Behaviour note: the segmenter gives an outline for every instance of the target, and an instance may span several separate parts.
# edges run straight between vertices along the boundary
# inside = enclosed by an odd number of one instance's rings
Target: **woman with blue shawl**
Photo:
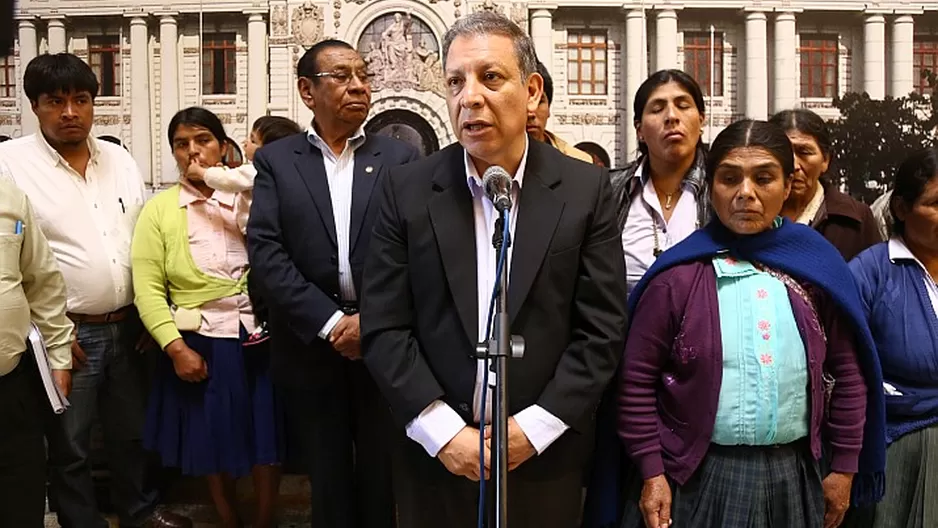
[[[639,474],[641,492],[627,498],[622,528],[664,528],[672,522],[680,528],[837,528],[851,503],[874,503],[883,493],[885,454],[882,378],[856,285],[838,251],[811,228],[777,218],[790,191],[794,157],[788,137],[774,124],[745,120],[727,127],[712,144],[705,172],[716,219],[661,256],[632,293],[629,302],[633,316],[624,357],[618,401],[619,435]],[[829,445],[831,473],[824,477],[821,471],[822,435]]]
[[[863,305],[878,351],[884,377],[887,455],[886,494],[882,502],[875,507],[874,528],[925,528],[938,526],[938,378],[938,250],[938,151],[930,148],[913,154],[900,166],[891,198],[892,236],[889,241],[866,250],[849,264],[859,286]]]

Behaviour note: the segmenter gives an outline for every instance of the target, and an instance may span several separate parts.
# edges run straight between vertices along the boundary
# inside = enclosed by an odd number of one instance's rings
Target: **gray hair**
[[[451,44],[458,37],[474,37],[494,35],[503,36],[512,40],[519,67],[525,80],[532,74],[537,71],[537,58],[532,39],[513,22],[504,16],[490,11],[480,11],[466,16],[457,20],[448,30],[443,38],[442,51],[443,65],[445,66]]]

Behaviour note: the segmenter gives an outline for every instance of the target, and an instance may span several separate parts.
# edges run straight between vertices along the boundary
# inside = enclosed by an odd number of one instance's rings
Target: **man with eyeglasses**
[[[370,75],[362,58],[348,43],[327,39],[308,49],[297,65],[299,95],[315,116],[307,131],[260,148],[254,158],[257,174],[247,236],[252,273],[270,306],[271,376],[282,394],[287,416],[288,460],[308,471],[312,493],[312,526],[336,528],[395,528],[395,505],[391,489],[390,450],[386,444],[391,423],[389,409],[361,360],[358,303],[363,265],[371,237],[373,223],[380,200],[371,194],[378,193],[388,168],[417,159],[417,149],[389,137],[366,135],[362,127],[371,107]]]

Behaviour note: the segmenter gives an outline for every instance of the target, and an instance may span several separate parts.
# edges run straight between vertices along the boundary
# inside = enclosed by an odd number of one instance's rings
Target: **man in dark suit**
[[[401,438],[395,469],[400,527],[475,527],[480,463],[479,428],[490,420],[490,409],[481,409],[481,368],[474,356],[476,345],[486,334],[487,311],[495,274],[495,252],[492,245],[494,209],[482,188],[481,173],[494,164],[513,174],[512,241],[508,306],[512,332],[526,339],[525,358],[509,361],[509,520],[512,527],[567,528],[575,525],[581,506],[582,475],[592,444],[593,415],[603,390],[614,373],[621,353],[626,322],[624,264],[606,170],[571,159],[545,144],[526,138],[526,115],[540,101],[542,86],[531,39],[505,17],[484,11],[457,20],[443,41],[447,104],[458,143],[414,164],[390,169],[365,271],[362,312],[364,360],[411,441]],[[485,446],[483,456],[489,465],[491,447]]]
[[[312,525],[333,528],[391,528],[395,526],[394,500],[391,488],[390,453],[383,440],[392,424],[387,406],[361,360],[357,297],[378,203],[376,192],[388,168],[417,159],[416,149],[394,139],[378,136],[366,136],[362,128],[370,107],[371,93],[365,64],[357,52],[345,42],[327,39],[311,47],[297,63],[298,89],[305,104],[316,114],[309,131],[265,146],[257,152],[254,161],[257,173],[247,234],[251,272],[262,295],[270,305],[271,375],[283,394],[287,421],[288,459],[307,468],[312,489]]]

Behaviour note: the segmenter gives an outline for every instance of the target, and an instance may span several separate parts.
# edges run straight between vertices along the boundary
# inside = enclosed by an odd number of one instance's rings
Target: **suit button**
[[[459,410],[463,411],[464,412],[469,412],[470,410],[470,408],[468,404],[466,403],[460,403],[458,406]]]
[[[337,260],[337,255],[333,254],[330,259],[331,263],[336,264],[338,259]]]

